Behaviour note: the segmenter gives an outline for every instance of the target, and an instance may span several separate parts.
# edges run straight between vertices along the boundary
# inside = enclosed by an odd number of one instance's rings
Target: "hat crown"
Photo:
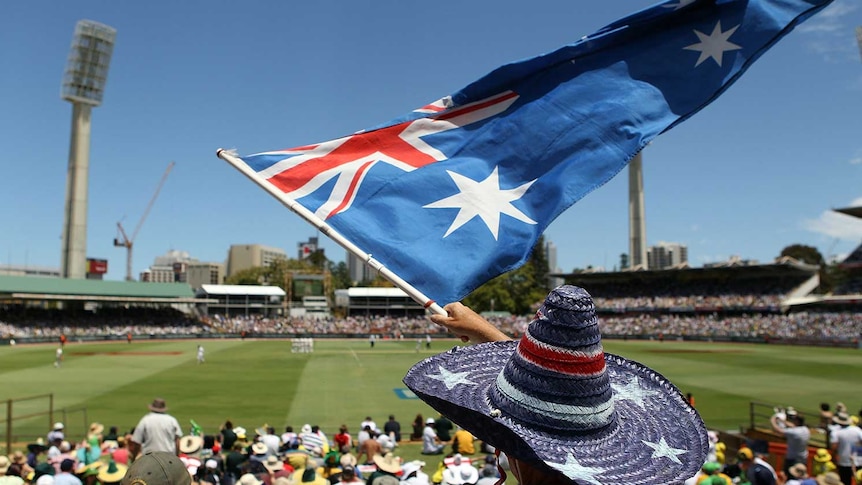
[[[589,433],[604,429],[616,424],[612,392],[592,298],[584,289],[573,286],[561,286],[552,291],[545,300],[511,357],[498,376],[489,394],[490,404],[500,410],[502,414],[524,423],[558,432]]]

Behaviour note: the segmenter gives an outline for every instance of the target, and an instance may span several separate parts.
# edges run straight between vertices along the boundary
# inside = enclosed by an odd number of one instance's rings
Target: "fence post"
[[[11,453],[12,437],[12,402],[14,402],[11,399],[7,400],[6,413],[7,417],[6,436],[6,453],[7,455]]]

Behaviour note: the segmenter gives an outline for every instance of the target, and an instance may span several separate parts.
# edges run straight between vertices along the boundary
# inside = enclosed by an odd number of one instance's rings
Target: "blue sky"
[[[490,0],[419,2],[389,0],[292,2],[164,1],[143,2],[80,1],[76,2],[4,1],[0,32],[1,91],[0,263],[59,267],[71,106],[60,98],[61,81],[75,23],[84,18],[116,27],[118,34],[103,104],[92,112],[88,256],[109,259],[108,279],[123,279],[126,250],[112,246],[118,220],[129,230],[136,225],[169,161],[177,162],[134,244],[134,275],[172,248],[203,261],[224,261],[230,244],[257,243],[284,248],[291,255],[315,230],[214,155],[219,146],[250,153],[321,142],[382,123],[457,90],[502,64],[552,51],[654,1]],[[826,257],[846,254],[862,241],[862,221],[833,213],[831,208],[862,204],[862,64],[853,29],[862,23],[862,4],[855,0],[839,0],[783,39],[718,100],[686,122],[659,137],[644,151],[647,235],[649,245],[664,241],[686,243],[693,266],[733,256],[769,262],[788,244],[815,245]],[[624,172],[562,214],[545,233],[558,247],[558,265],[564,270],[591,265],[613,268],[627,249],[627,178]],[[344,260],[344,251],[321,235],[329,259]]]

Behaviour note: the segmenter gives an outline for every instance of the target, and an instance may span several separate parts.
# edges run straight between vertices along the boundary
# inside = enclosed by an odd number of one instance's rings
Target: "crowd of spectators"
[[[207,323],[191,320],[180,322],[170,317],[161,325],[148,321],[139,325],[124,319],[120,324],[112,325],[106,321],[71,324],[63,320],[59,322],[53,320],[7,321],[5,313],[0,313],[0,338],[57,337],[64,335],[71,340],[80,337],[112,337],[122,339],[129,333],[135,338],[146,338],[151,336],[262,335],[351,335],[365,337],[369,335],[396,339],[430,335],[445,336],[447,330],[434,324],[427,318],[358,317],[315,319],[304,319],[288,317],[266,318],[253,316],[212,319]],[[608,337],[682,337],[686,338],[795,339],[818,341],[853,341],[862,337],[862,312],[844,312],[751,313],[747,314],[630,312],[623,314],[604,314],[600,316],[601,331]],[[531,316],[509,316],[505,317],[488,317],[493,324],[509,335],[518,336],[524,332]]]

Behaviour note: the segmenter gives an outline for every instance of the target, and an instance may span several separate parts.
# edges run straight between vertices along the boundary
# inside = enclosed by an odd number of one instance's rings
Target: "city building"
[[[545,248],[545,256],[547,261],[549,274],[548,279],[549,288],[556,288],[564,283],[564,278],[556,276],[550,276],[554,274],[559,274],[563,272],[561,268],[557,264],[557,248],[554,243],[546,239]]]
[[[307,242],[301,242],[297,243],[297,259],[302,260],[308,258],[319,250],[318,243],[318,237],[310,237]]]
[[[648,264],[647,268],[650,270],[656,270],[674,268],[678,268],[688,264],[688,253],[687,246],[677,243],[659,242],[659,245],[651,246],[647,250],[647,260]]]
[[[226,276],[229,277],[243,270],[255,267],[264,267],[279,259],[288,259],[286,252],[279,248],[270,247],[258,244],[241,244],[237,245],[231,245],[228,253],[227,266],[227,272]]]
[[[191,258],[188,252],[176,250],[170,250],[163,255],[158,256],[154,259],[154,263],[146,270],[140,273],[139,280],[143,282],[162,283],[187,282],[187,275],[186,268],[189,263],[197,263],[196,259]]]
[[[193,290],[199,290],[204,284],[219,285],[223,283],[225,278],[225,266],[223,263],[201,262],[193,262],[186,265],[186,282],[191,286]]]
[[[349,277],[354,284],[358,284],[371,281],[375,279],[376,273],[367,265],[363,259],[347,251],[346,261]]]

